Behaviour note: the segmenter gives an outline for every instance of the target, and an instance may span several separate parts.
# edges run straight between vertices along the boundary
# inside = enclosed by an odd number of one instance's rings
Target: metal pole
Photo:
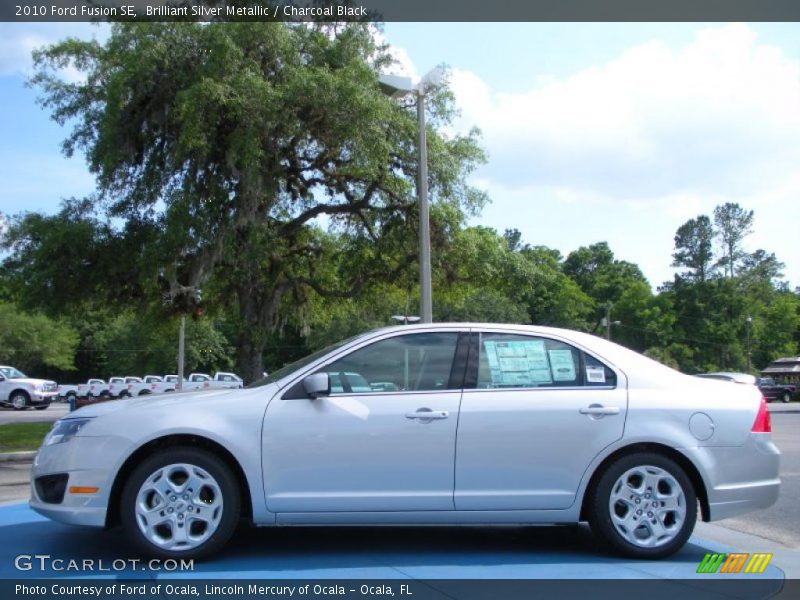
[[[751,366],[751,348],[750,327],[752,319],[749,314],[746,317],[746,343],[747,347],[746,351],[747,371],[750,374]]]
[[[611,320],[610,313],[611,305],[609,302],[606,306],[606,339],[610,341],[611,329]]]
[[[185,338],[185,315],[181,316],[179,333],[178,354],[178,381],[176,385],[176,391],[182,391],[182,386],[184,378],[184,368],[185,346],[184,340]]]
[[[431,277],[429,217],[428,194],[428,180],[426,134],[425,113],[424,91],[421,87],[417,92],[417,107],[419,131],[418,164],[418,193],[420,228],[420,309],[421,323],[432,323],[432,300]]]

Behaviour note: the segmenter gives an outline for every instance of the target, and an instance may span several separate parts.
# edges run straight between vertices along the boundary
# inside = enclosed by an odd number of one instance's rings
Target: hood
[[[39,385],[51,384],[55,386],[56,382],[48,380],[37,379],[33,378],[14,378],[7,380],[13,382],[26,384],[34,386]]]
[[[110,400],[89,405],[81,408],[69,414],[67,418],[97,417],[122,410],[136,411],[149,410],[162,410],[166,408],[178,408],[188,405],[196,407],[212,404],[217,404],[221,405],[243,395],[250,395],[253,390],[237,389],[210,389],[206,390],[153,394],[120,400]]]

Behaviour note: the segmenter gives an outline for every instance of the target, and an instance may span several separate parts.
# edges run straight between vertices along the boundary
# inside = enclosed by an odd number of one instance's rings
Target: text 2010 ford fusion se
[[[612,549],[634,557],[663,558],[685,545],[700,512],[704,520],[716,520],[771,506],[779,495],[779,452],[771,440],[769,413],[757,388],[686,376],[622,347],[587,334],[545,327],[475,324],[437,324],[383,329],[360,335],[285,367],[247,389],[116,401],[85,407],[54,424],[33,465],[31,507],[52,519],[74,524],[121,527],[143,552],[162,557],[202,557],[217,551],[228,541],[241,517],[263,526],[326,524],[516,524],[589,522],[595,533]]]

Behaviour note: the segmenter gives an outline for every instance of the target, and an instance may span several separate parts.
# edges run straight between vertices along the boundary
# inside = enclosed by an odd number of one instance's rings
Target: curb
[[[16,452],[0,453],[0,463],[5,462],[13,462],[32,461],[36,455],[38,451],[22,451]]]

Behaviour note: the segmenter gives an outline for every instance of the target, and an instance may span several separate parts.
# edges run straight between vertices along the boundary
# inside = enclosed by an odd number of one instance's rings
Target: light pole
[[[420,311],[421,323],[432,323],[432,297],[430,251],[430,229],[428,195],[427,149],[425,115],[425,96],[429,88],[440,83],[444,74],[443,69],[437,67],[427,73],[418,83],[414,84],[411,78],[392,75],[379,75],[379,82],[383,89],[393,98],[399,98],[412,93],[416,95],[417,103],[417,113],[419,133],[418,148],[418,169],[417,192],[419,208],[420,262]]]
[[[746,355],[747,373],[750,373],[751,367],[751,336],[750,332],[752,320],[752,318],[748,313],[745,318],[746,330]]]
[[[178,346],[178,380],[176,384],[176,391],[182,391],[184,376],[185,350],[185,313],[182,313],[180,322]],[[198,288],[192,288],[192,296],[195,304],[199,304],[201,300],[201,290]]]
[[[612,305],[610,302],[606,304],[606,315],[601,321],[601,325],[605,326],[606,330],[606,339],[609,340],[611,339],[611,325],[620,325],[622,321],[611,321],[611,316],[610,314]]]

